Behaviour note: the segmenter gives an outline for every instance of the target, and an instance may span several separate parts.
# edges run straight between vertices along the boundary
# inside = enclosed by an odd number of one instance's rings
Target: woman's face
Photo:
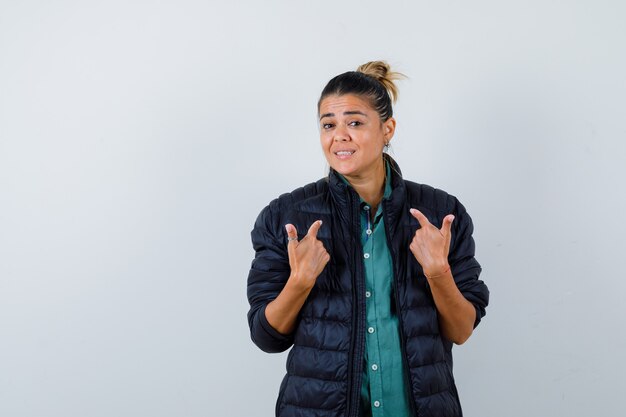
[[[349,94],[340,96],[334,95],[328,96],[321,101],[319,110],[320,120],[320,141],[326,158],[330,166],[348,179],[366,179],[384,172],[382,154],[385,143],[392,139],[395,128],[395,120],[390,117],[387,121],[382,122],[377,112],[370,106],[369,101],[356,95]]]

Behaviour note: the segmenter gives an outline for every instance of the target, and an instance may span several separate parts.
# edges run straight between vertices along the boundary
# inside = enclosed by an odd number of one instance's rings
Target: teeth
[[[342,156],[346,156],[350,155],[354,153],[353,151],[340,151],[336,152],[337,155]]]

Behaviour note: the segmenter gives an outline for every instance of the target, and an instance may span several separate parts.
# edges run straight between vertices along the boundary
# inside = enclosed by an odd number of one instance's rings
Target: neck
[[[380,163],[375,166],[369,175],[353,177],[351,176],[346,176],[346,178],[360,197],[374,209],[378,206],[384,194],[385,178],[385,164],[381,157]]]

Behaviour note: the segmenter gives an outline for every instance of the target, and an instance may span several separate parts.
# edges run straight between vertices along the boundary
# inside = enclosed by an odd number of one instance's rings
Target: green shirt
[[[366,336],[363,381],[361,392],[362,416],[383,417],[407,417],[411,415],[408,400],[400,342],[399,327],[397,313],[392,307],[394,297],[392,285],[393,281],[393,266],[390,252],[387,243],[381,201],[372,221],[369,206],[362,198],[360,203],[363,255],[365,273],[366,321]],[[388,163],[385,188],[383,199],[387,199],[391,195],[390,170]]]

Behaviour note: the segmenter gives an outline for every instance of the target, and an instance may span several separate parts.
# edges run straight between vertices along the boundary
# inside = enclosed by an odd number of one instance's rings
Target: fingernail
[[[320,227],[323,223],[322,220],[319,220]]]

